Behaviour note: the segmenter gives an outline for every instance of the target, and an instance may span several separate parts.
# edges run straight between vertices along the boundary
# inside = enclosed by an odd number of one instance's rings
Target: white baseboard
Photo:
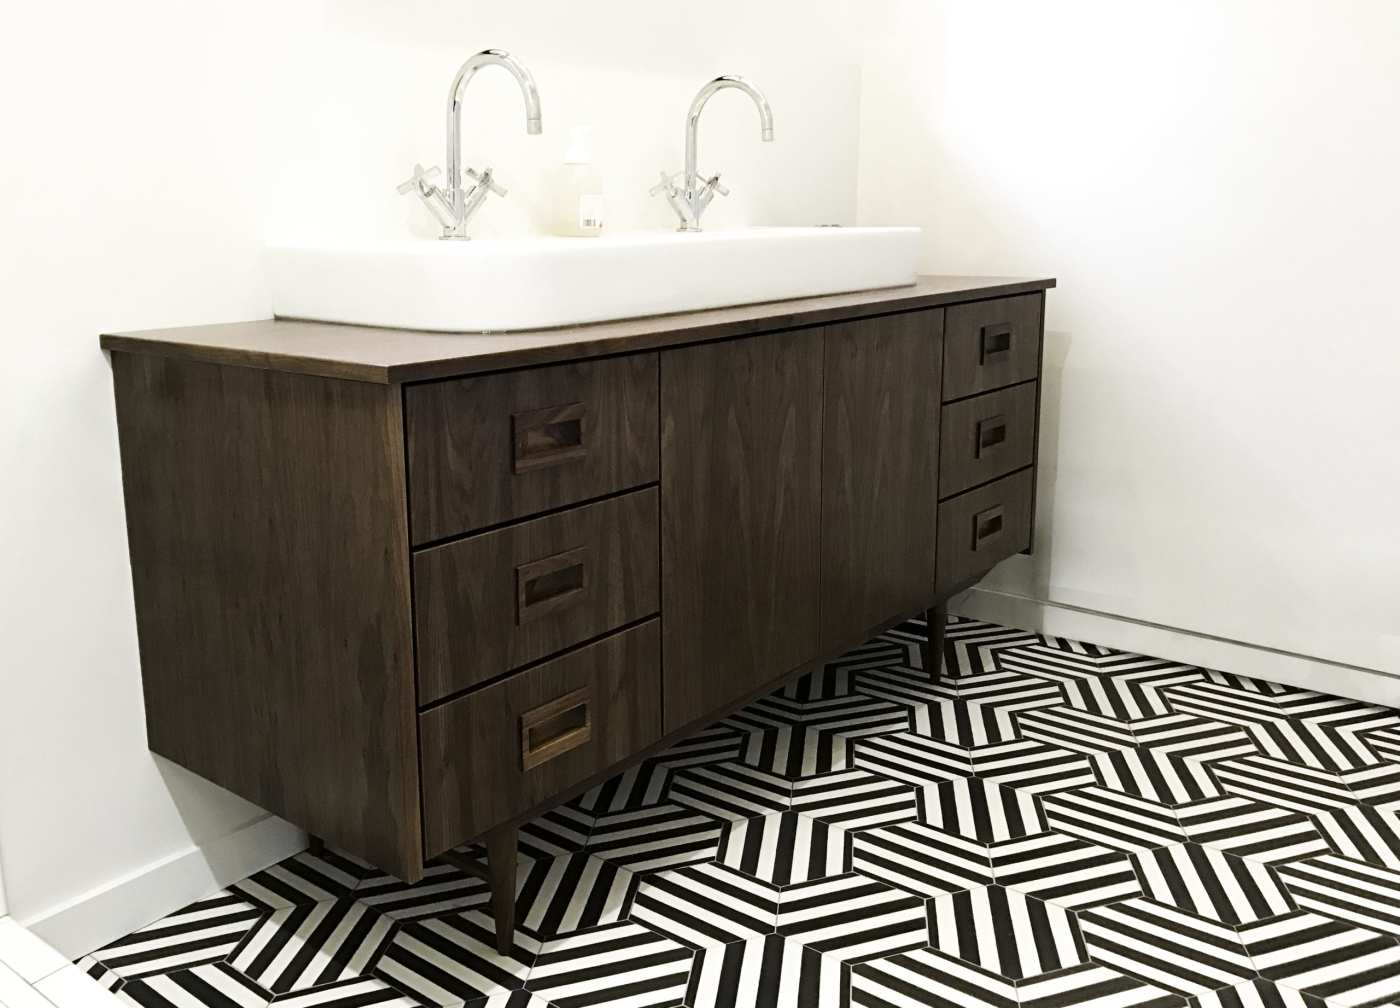
[[[1400,676],[1141,621],[1092,610],[1043,601],[1024,596],[975,587],[949,601],[950,612],[1017,628],[1098,644],[1127,651],[1286,684],[1393,707],[1400,707]]]
[[[20,922],[73,961],[218,889],[303,850],[307,834],[273,815],[265,815],[216,840],[182,851],[31,918]]]

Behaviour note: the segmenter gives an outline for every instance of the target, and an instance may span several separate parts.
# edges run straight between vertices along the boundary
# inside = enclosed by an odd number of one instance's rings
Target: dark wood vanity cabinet
[[[902,619],[931,608],[938,637],[943,601],[1031,542],[1044,291],[1054,282],[929,277],[903,288],[532,333],[453,336],[274,321],[103,337],[111,349],[150,748],[410,882],[438,855],[489,877],[500,933],[510,934],[516,824]],[[458,849],[481,838],[490,852],[489,872]]]

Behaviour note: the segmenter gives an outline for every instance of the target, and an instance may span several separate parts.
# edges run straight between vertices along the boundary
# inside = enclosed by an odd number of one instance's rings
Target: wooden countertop
[[[110,351],[144,354],[384,384],[423,380],[684,344],[871,315],[1044,290],[1055,286],[1055,279],[925,276],[909,286],[539,330],[492,333],[443,333],[273,319],[102,335],[101,346]]]

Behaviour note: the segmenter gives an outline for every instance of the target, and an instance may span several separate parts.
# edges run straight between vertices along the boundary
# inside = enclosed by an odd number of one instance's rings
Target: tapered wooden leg
[[[930,678],[936,680],[942,671],[947,615],[947,606],[945,601],[937,604],[926,612],[927,626],[927,641],[923,650],[924,667]]]
[[[503,955],[509,955],[513,947],[518,834],[515,825],[500,826],[485,835],[492,907],[495,924],[497,949]]]
[[[314,856],[319,856],[325,852],[325,845],[324,841],[321,837],[313,835],[309,835],[308,852]]]

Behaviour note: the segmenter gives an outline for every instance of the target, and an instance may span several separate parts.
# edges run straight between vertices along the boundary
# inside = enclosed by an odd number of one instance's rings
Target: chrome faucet
[[[701,217],[716,193],[728,196],[729,190],[720,183],[719,173],[703,180],[697,168],[698,125],[701,113],[709,99],[718,91],[731,88],[743,91],[755,104],[759,112],[762,142],[773,141],[772,113],[769,104],[761,91],[739,76],[722,75],[707,83],[697,94],[691,104],[686,118],[685,167],[683,172],[675,175],[662,172],[660,182],[650,190],[652,195],[663,194],[680,220],[678,231],[701,231]]]
[[[471,168],[461,169],[461,101],[468,84],[480,68],[491,65],[501,66],[513,75],[522,92],[526,108],[526,133],[537,136],[542,130],[538,90],[529,70],[503,50],[487,49],[469,58],[459,69],[450,86],[447,106],[446,177],[445,188],[428,181],[440,171],[435,167],[426,170],[416,163],[413,176],[397,187],[400,194],[414,193],[443,227],[442,239],[468,240],[467,226],[472,216],[491,192],[504,197],[508,191],[495,180],[490,166],[479,172]],[[471,188],[463,188],[463,176],[472,181]]]

